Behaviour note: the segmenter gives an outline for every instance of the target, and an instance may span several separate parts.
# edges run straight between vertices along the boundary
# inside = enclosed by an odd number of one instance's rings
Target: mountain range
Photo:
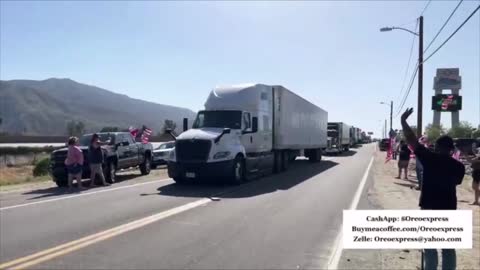
[[[173,120],[177,127],[176,131],[181,131],[183,124],[182,118],[189,118],[190,126],[196,114],[189,109],[155,103],[136,99],[101,88],[76,82],[70,79],[62,79],[52,78],[40,81],[30,80],[18,80],[0,81],[0,131],[4,133],[15,134],[42,135],[67,135],[67,124],[72,121],[83,122],[86,132],[95,132],[100,130],[104,127],[117,127],[123,129],[131,126],[136,127],[147,126],[156,134],[162,130],[165,119]]]

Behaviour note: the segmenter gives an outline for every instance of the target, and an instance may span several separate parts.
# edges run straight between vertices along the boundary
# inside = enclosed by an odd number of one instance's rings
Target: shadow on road
[[[347,157],[352,156],[358,153],[356,152],[358,151],[354,151],[350,150],[348,151],[346,151],[339,155],[337,156],[340,157]]]
[[[187,185],[171,184],[163,186],[157,189],[160,192],[151,194],[139,194],[142,196],[156,195],[182,197],[208,197],[231,198],[240,198],[251,197],[274,192],[278,190],[287,190],[307,180],[311,180],[312,177],[329,169],[339,164],[332,161],[323,161],[319,163],[311,163],[306,160],[296,160],[291,166],[287,172],[269,176],[261,179],[236,186],[221,183],[217,184],[207,183],[209,184],[197,183]]]
[[[78,185],[75,180],[73,186],[74,187],[72,191],[69,191],[68,188],[50,187],[51,188],[32,190],[21,194],[24,195],[32,195],[37,194],[39,195],[28,199],[29,200],[52,197],[57,196],[68,194],[79,193]],[[138,174],[120,174],[116,176],[116,183],[118,183],[135,178],[141,176]],[[83,179],[82,183],[83,187],[86,187],[85,191],[88,190],[92,190],[103,186],[97,186],[89,189],[89,186],[91,181]],[[97,183],[100,183],[99,179]]]
[[[410,188],[413,188],[417,186],[413,184],[404,183],[394,182],[394,184]]]

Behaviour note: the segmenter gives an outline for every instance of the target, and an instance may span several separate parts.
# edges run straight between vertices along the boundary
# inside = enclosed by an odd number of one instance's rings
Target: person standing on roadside
[[[103,172],[102,165],[104,161],[103,154],[101,147],[101,145],[107,145],[110,141],[105,142],[101,142],[99,138],[99,134],[93,134],[90,142],[89,151],[89,156],[88,160],[89,162],[91,175],[90,178],[91,182],[90,183],[90,187],[95,186],[95,179],[97,175],[102,180],[102,184],[105,186],[111,185],[105,181],[105,178]]]
[[[65,163],[67,169],[68,175],[68,187],[71,191],[73,183],[73,180],[76,179],[78,187],[83,190],[82,181],[81,182],[82,177],[82,171],[84,159],[83,153],[79,146],[79,141],[77,137],[70,137],[68,141],[68,148],[67,157],[64,163]]]
[[[473,177],[472,184],[472,189],[474,192],[474,200],[471,205],[480,205],[480,147],[477,151],[476,157],[468,161],[471,162],[472,174],[472,179]]]
[[[402,140],[401,139],[399,146],[398,145],[399,151],[399,159],[398,163],[399,173],[397,179],[401,179],[402,168],[404,171],[404,179],[408,181],[408,167],[410,159],[411,152],[406,143]]]
[[[415,158],[415,168],[417,177],[418,185],[414,188],[417,190],[421,190],[423,177],[423,167],[420,160],[417,158]],[[418,141],[420,144],[426,147],[428,146],[428,141],[426,136],[422,136]]]
[[[406,121],[413,111],[410,107],[402,114],[401,119],[402,128],[408,144],[412,145],[415,154],[423,166],[423,180],[419,205],[422,210],[457,210],[456,186],[461,184],[465,173],[465,168],[463,164],[451,157],[454,149],[454,143],[452,138],[445,135],[438,138],[435,144],[435,151],[431,151],[419,143],[416,136],[411,128]],[[456,269],[456,253],[454,249],[442,249],[442,270]],[[438,263],[438,255],[436,249],[424,249],[425,261],[425,270],[430,270],[437,269]]]

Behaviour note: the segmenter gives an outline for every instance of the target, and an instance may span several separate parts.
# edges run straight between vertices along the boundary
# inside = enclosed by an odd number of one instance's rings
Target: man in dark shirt
[[[419,144],[416,136],[406,121],[413,111],[411,108],[405,111],[401,118],[401,122],[404,134],[409,145],[413,147],[415,155],[420,161],[423,167],[423,178],[419,205],[422,210],[457,210],[456,186],[462,183],[465,172],[465,168],[463,164],[451,157],[454,149],[454,143],[452,138],[448,136],[442,136],[438,138],[435,144],[435,151],[432,151]],[[456,269],[456,254],[454,249],[442,249],[442,269]],[[434,249],[425,249],[425,270],[437,269],[438,261],[437,251]]]

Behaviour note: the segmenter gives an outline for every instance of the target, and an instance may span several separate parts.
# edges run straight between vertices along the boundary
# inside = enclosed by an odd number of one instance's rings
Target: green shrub
[[[46,157],[48,158],[41,159],[35,166],[33,170],[33,176],[37,177],[40,176],[48,174],[50,159],[50,158]]]

